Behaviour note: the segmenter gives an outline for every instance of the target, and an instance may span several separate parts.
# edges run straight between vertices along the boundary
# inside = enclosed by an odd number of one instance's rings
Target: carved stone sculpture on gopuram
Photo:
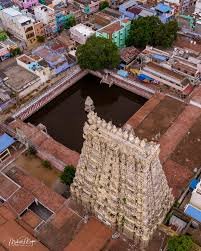
[[[73,184],[71,186],[71,192],[73,199],[82,204],[86,209],[108,225],[132,239],[146,246],[158,224],[162,222],[172,205],[174,200],[171,189],[169,187],[159,159],[160,145],[153,142],[147,142],[147,140],[140,140],[134,133],[132,129],[126,128],[118,128],[110,122],[108,123],[96,115],[92,110],[88,115],[88,121],[85,123],[83,136],[85,140],[83,146],[76,172]]]

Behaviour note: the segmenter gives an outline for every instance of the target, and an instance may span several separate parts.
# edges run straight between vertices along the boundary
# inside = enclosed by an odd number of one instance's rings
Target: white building
[[[36,39],[34,28],[34,19],[30,18],[23,14],[21,12],[14,8],[7,8],[0,11],[0,18],[2,22],[4,29],[13,35],[20,40],[26,42],[24,43],[28,46],[34,43],[35,43]]]
[[[85,44],[86,40],[90,37],[95,34],[95,31],[91,28],[85,25],[80,23],[75,26],[71,28],[70,29],[70,37],[75,41],[80,44]]]
[[[201,13],[201,0],[197,0],[195,7],[195,13]]]
[[[39,5],[34,8],[34,14],[37,21],[41,21],[45,26],[45,29],[46,35],[50,35],[56,32],[57,31],[57,27],[56,22],[55,13],[54,9],[44,5]]]
[[[34,74],[40,78],[41,83],[44,83],[50,79],[52,75],[50,67],[46,64],[45,66],[44,64],[44,60],[41,58],[37,56],[29,56],[24,54],[16,58],[17,64],[22,67],[29,71],[30,72]]]
[[[190,204],[195,207],[201,210],[201,182],[199,182],[194,190],[193,189],[192,195],[190,200]]]

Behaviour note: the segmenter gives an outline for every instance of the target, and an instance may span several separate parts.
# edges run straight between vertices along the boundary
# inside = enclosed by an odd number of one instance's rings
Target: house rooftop
[[[95,31],[91,28],[81,23],[79,24],[78,24],[72,27],[71,29],[76,30],[80,33],[87,37],[95,33]]]
[[[122,60],[127,63],[129,63],[141,52],[133,46],[129,46],[131,47],[128,47],[121,49],[120,53],[121,59]]]
[[[131,22],[127,19],[126,19],[119,21],[119,20],[107,25],[107,26],[104,27],[98,30],[98,32],[102,33],[102,32],[104,33],[113,34],[113,33],[118,31],[123,28],[122,23],[124,23]]]
[[[33,195],[24,189],[22,188],[21,188],[17,190],[8,200],[9,205],[19,214],[21,214],[34,200],[35,199]]]
[[[159,72],[164,75],[168,75],[172,77],[181,81],[185,79],[185,76],[181,75],[182,74],[177,73],[170,69],[168,69],[159,65],[159,64],[153,62],[149,62],[145,67],[151,68],[153,70]]]
[[[188,204],[187,207],[186,207],[184,212],[186,213],[184,214],[188,214],[187,215],[201,223],[201,210],[199,210],[199,209],[195,207],[190,204]]]
[[[5,200],[6,200],[20,188],[20,186],[18,185],[10,179],[5,175],[2,173],[0,173],[0,197],[4,199]]]
[[[18,63],[14,62],[11,62],[10,64],[4,65],[5,64],[0,65],[0,71],[1,71],[7,76],[6,85],[13,90],[17,92],[19,92],[25,88],[31,82],[37,79],[38,77],[22,67],[16,64]]]
[[[171,11],[172,9],[170,6],[162,3],[161,3],[157,4],[157,6],[155,8],[155,10],[157,10],[163,13],[167,13]]]
[[[1,11],[13,17],[16,16],[21,15],[23,14],[14,8],[11,7],[4,9]]]

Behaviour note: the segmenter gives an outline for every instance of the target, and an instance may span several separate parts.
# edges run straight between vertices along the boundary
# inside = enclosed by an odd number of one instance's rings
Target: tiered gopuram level
[[[133,130],[118,128],[110,122],[108,123],[97,116],[93,111],[88,114],[88,122],[85,123],[84,130],[84,137],[85,139],[77,168],[75,179],[71,187],[72,196],[75,199],[101,220],[112,227],[123,233],[128,237],[134,239],[147,243],[151,237],[158,224],[162,222],[173,202],[173,197],[159,159],[159,153],[160,149],[158,144],[141,140],[135,136]]]

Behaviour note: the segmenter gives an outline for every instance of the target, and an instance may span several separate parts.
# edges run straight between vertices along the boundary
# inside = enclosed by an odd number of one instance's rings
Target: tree
[[[36,155],[37,153],[37,149],[34,147],[36,146],[30,145],[27,150],[27,153],[30,155]]]
[[[60,176],[60,178],[61,182],[69,186],[71,185],[75,176],[75,173],[76,171],[74,167],[75,166],[69,165],[65,167],[64,170]]]
[[[74,16],[70,16],[66,21],[64,24],[64,29],[68,29],[76,24],[76,21]]]
[[[45,37],[43,36],[36,36],[37,41],[41,43],[45,41]]]
[[[132,21],[131,27],[127,41],[127,45],[133,45],[139,48],[143,48],[147,45],[157,46],[161,46],[165,48],[170,47],[171,47],[173,43],[177,36],[178,26],[177,22],[174,20],[169,22],[165,24],[162,23],[158,17],[152,16],[150,17],[142,17]]]
[[[177,236],[171,237],[168,241],[168,249],[166,250],[171,251],[190,251],[192,249],[193,243],[193,242],[190,236],[186,235],[180,235],[182,236]]]
[[[100,70],[106,68],[114,68],[118,65],[120,61],[120,57],[118,48],[111,40],[100,37],[97,37],[93,36],[88,39],[84,45],[80,45],[77,50],[76,53],[80,67],[83,69]]]
[[[108,7],[109,7],[109,5],[108,1],[102,1],[101,3],[100,1],[99,10],[102,10]]]
[[[16,47],[18,48],[12,49],[11,48],[10,52],[13,57],[18,55],[22,53],[21,52],[20,48]]]
[[[45,168],[50,169],[52,169],[52,167],[51,163],[47,160],[42,160],[42,164]]]
[[[4,32],[0,32],[0,41],[5,41],[7,38],[7,34]]]

